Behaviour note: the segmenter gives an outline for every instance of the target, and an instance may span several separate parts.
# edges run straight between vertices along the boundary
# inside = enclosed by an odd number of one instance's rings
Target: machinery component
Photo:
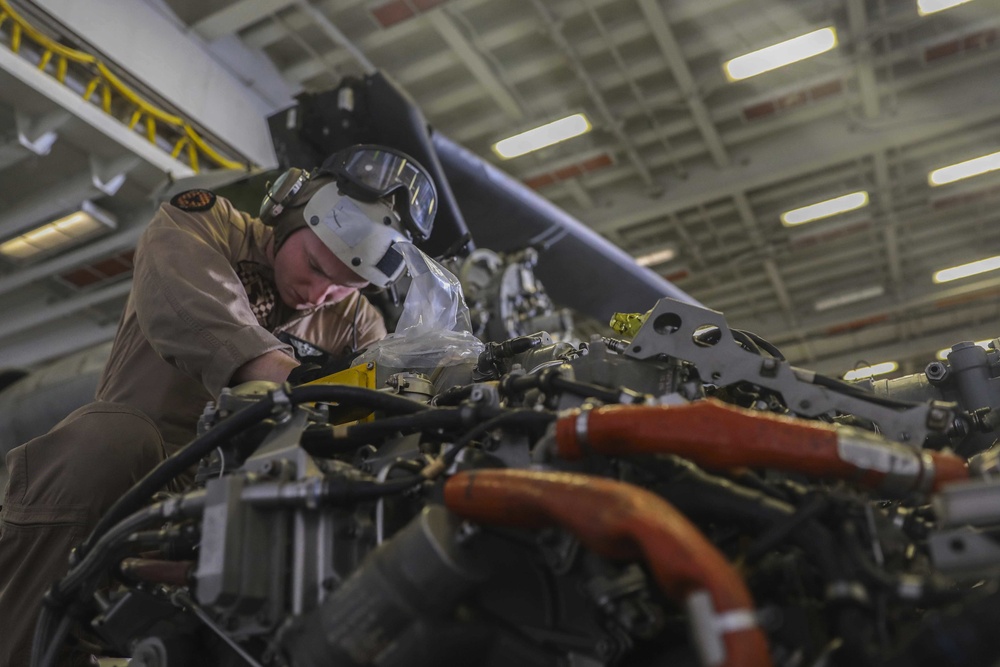
[[[991,342],[991,349],[985,350],[969,341],[954,344],[945,361],[932,361],[922,373],[891,379],[862,381],[857,384],[870,389],[875,395],[894,400],[917,401],[954,401],[966,419],[957,423],[961,437],[956,444],[958,451],[967,456],[988,448],[1000,435],[1000,356],[996,341]]]
[[[552,523],[566,527],[592,549],[614,559],[645,558],[664,593],[688,604],[695,643],[704,665],[770,665],[766,641],[754,620],[749,592],[722,556],[670,504],[647,492],[611,481],[567,474],[506,470],[458,474],[445,484],[445,504],[461,516],[491,524],[536,528]]]
[[[1000,544],[995,533],[989,533],[982,530],[969,527],[963,527],[936,531],[929,536],[928,545],[929,553],[935,568],[941,572],[958,579],[969,581],[995,576],[1000,569]]]
[[[992,481],[972,481],[962,484],[956,484],[943,489],[932,498],[932,505],[939,527],[949,528],[966,525],[979,526],[1000,525],[1000,486]]]
[[[747,411],[710,400],[680,406],[612,407],[577,411],[557,421],[556,441],[558,455],[570,459],[581,458],[589,452],[619,455],[665,453],[680,455],[710,469],[725,469],[743,466],[771,468],[815,476],[853,480],[893,497],[936,490],[946,483],[969,478],[966,463],[959,457],[939,452],[918,452],[859,429],[807,422],[765,413]]]
[[[404,639],[413,626],[424,620],[442,617],[486,575],[460,545],[460,522],[440,506],[430,506],[392,539],[370,555],[357,571],[344,581],[320,608],[296,622],[282,636],[281,642],[296,667],[316,667],[330,664],[331,660],[344,665],[401,664],[402,659],[408,659],[406,664],[424,664],[416,655],[398,656],[398,652],[406,646]]]
[[[433,664],[626,665],[652,660],[709,665],[885,662],[926,612],[970,596],[971,577],[1000,577],[1000,551],[995,544],[996,452],[986,451],[970,464],[954,453],[916,449],[869,431],[806,419],[722,403],[719,398],[742,399],[736,391],[705,400],[707,366],[671,356],[640,358],[598,339],[581,346],[553,342],[543,333],[489,345],[475,383],[472,365],[459,372],[397,370],[376,390],[377,369],[362,365],[338,375],[350,384],[314,384],[289,390],[267,383],[228,390],[205,411],[199,438],[140,484],[103,521],[52,598],[81,603],[110,568],[123,574],[124,590],[94,597],[92,627],[111,646],[145,664],[170,667],[201,655],[213,663],[300,667],[334,659],[345,664],[396,666]],[[208,461],[187,493],[131,515],[166,480],[186,469],[198,456]],[[782,374],[781,360],[736,343],[731,348]],[[47,612],[39,637],[48,638],[64,624]],[[725,337],[719,330],[696,339],[718,351]],[[343,422],[352,407],[370,416],[366,422]],[[653,315],[639,329],[657,325]]]
[[[694,364],[704,382],[724,387],[745,381],[780,393],[789,410],[800,416],[815,417],[837,413],[850,414],[870,420],[878,425],[882,433],[888,438],[920,447],[929,433],[948,431],[955,419],[947,405],[903,405],[889,406],[864,397],[838,391],[836,386],[823,386],[815,373],[796,368],[780,359],[758,355],[739,346],[721,313],[664,297],[648,314],[624,355],[639,359],[674,357]],[[714,328],[718,333],[707,339],[700,334]]]
[[[573,319],[569,311],[557,309],[534,272],[539,256],[535,248],[530,247],[513,253],[502,255],[483,249],[477,249],[463,262],[458,272],[470,309],[470,315],[473,325],[473,333],[486,341],[499,341],[520,337],[538,331],[546,331],[556,340],[572,339]]]

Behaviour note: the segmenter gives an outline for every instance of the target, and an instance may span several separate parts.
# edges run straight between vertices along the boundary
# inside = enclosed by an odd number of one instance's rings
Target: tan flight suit
[[[274,231],[204,190],[197,196],[162,205],[137,245],[133,286],[94,402],[74,412],[48,433],[10,451],[5,459],[11,476],[0,515],[0,667],[21,667],[29,664],[31,641],[42,595],[54,581],[66,574],[68,551],[83,540],[109,506],[160,461],[193,438],[197,419],[204,407],[228,383],[239,366],[273,349],[291,353],[271,332],[286,331],[337,355],[352,343],[352,321],[359,294],[306,311],[293,311],[276,299],[266,249]],[[377,311],[362,299],[357,322],[359,348],[385,336],[385,325]]]

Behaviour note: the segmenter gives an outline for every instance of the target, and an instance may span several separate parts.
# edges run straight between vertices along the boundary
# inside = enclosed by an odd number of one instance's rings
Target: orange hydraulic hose
[[[969,478],[966,462],[958,456],[939,452],[917,450],[885,439],[871,432],[742,409],[710,399],[677,406],[608,406],[586,411],[577,411],[558,420],[556,436],[558,454],[564,459],[579,459],[590,452],[615,456],[658,453],[679,455],[707,468],[759,467],[776,469],[818,477],[846,479],[891,495],[936,491],[946,483]]]
[[[669,597],[687,603],[696,644],[705,665],[730,667],[769,666],[771,662],[765,634],[753,623],[753,601],[741,578],[717,549],[675,508],[657,495],[623,482],[577,474],[506,469],[462,472],[449,479],[444,486],[445,505],[455,514],[480,523],[527,528],[561,525],[597,553],[613,559],[644,559],[660,587]]]

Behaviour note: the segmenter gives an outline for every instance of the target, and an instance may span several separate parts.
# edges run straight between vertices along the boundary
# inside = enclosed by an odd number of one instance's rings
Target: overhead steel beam
[[[97,325],[89,320],[70,328],[61,324],[57,330],[40,332],[24,339],[5,343],[0,349],[0,368],[28,368],[112,340],[117,330],[117,322],[101,325]]]
[[[53,78],[42,73],[32,64],[3,47],[0,51],[0,74],[6,73],[7,77],[0,76],[0,98],[6,99],[8,104],[14,104],[22,96],[40,96],[56,108],[62,109],[88,124],[127,152],[138,156],[144,161],[165,173],[178,177],[184,177],[195,173],[190,167],[171,157],[169,153],[147,141],[115,118],[105,113],[98,107],[81,99],[77,92],[59,83]],[[8,95],[14,97],[12,102]]]
[[[700,133],[718,167],[723,168],[729,166],[730,160],[719,133],[712,120],[709,112],[699,93],[698,88],[682,50],[669,24],[660,7],[658,0],[639,0],[639,5],[657,43],[666,60],[688,106]]]
[[[90,173],[80,173],[61,183],[58,188],[39,192],[19,200],[16,204],[5,209],[0,215],[0,239],[7,239],[67,213],[79,210],[81,202],[103,195],[96,187]]]
[[[570,65],[577,77],[584,86],[591,101],[597,109],[604,123],[604,128],[612,133],[623,147],[633,167],[647,187],[652,187],[654,183],[649,169],[639,154],[630,138],[625,132],[620,121],[612,112],[576,54],[574,48],[562,33],[561,29],[546,6],[539,0],[533,0],[533,4],[537,12],[542,18],[551,37],[556,44],[568,57]]]
[[[102,303],[127,295],[131,288],[131,279],[115,284],[65,300],[43,305],[29,312],[23,313],[0,322],[0,339],[41,326],[63,317],[73,314],[91,306]]]
[[[874,174],[878,196],[878,207],[884,221],[883,237],[886,249],[888,267],[894,288],[898,290],[903,282],[903,275],[897,231],[898,225],[898,220],[895,212],[896,208],[893,199],[892,187],[887,156],[885,150],[878,150],[873,155]]]
[[[809,338],[818,335],[823,335],[832,328],[854,321],[862,321],[875,317],[905,314],[917,308],[966,297],[980,293],[992,293],[1000,287],[1000,278],[990,278],[945,289],[928,289],[922,286],[908,287],[898,300],[889,304],[885,298],[850,308],[847,314],[820,315],[801,322],[791,330],[778,323],[761,321],[748,321],[743,324],[773,338],[776,343],[785,341]]]
[[[820,133],[812,123],[787,129],[779,143],[768,137],[743,145],[739,152],[745,159],[724,172],[713,169],[693,172],[687,180],[674,183],[667,196],[652,203],[647,197],[611,218],[606,212],[582,212],[580,217],[600,233],[639,224],[700,205],[708,201],[767,186],[815,172],[832,164],[857,160],[878,151],[962,130],[973,125],[996,119],[1000,112],[1000,86],[984,87],[978,79],[968,80],[957,78],[939,81],[932,96],[913,96],[901,105],[894,123],[897,129],[893,132],[860,130],[851,122],[824,122]],[[977,100],[974,106],[968,100]]]
[[[878,118],[880,111],[880,103],[875,71],[873,64],[872,50],[869,35],[869,28],[865,0],[847,0],[847,11],[851,37],[854,47],[856,77],[864,115],[870,119]]]
[[[471,73],[510,118],[518,120],[524,117],[524,112],[519,103],[475,47],[465,36],[443,9],[438,9],[424,14],[427,20],[444,41],[458,57],[460,61]]]
[[[578,206],[585,209],[594,207],[595,203],[592,197],[580,183],[577,179],[570,179],[565,182],[566,187]]]
[[[191,30],[206,41],[211,41],[228,34],[233,34],[250,25],[293,4],[295,0],[239,0],[203,18],[191,25]]]
[[[0,295],[8,293],[39,280],[52,276],[94,260],[104,257],[112,253],[134,247],[145,228],[144,224],[130,226],[124,230],[68,253],[62,254],[50,260],[14,272],[0,278]]]
[[[902,362],[922,358],[926,364],[934,361],[933,352],[949,347],[958,342],[988,339],[1000,336],[1000,322],[994,325],[982,324],[967,328],[962,328],[960,332],[952,331],[941,331],[912,338],[904,342],[894,341],[890,343],[868,346],[860,350],[819,359],[813,364],[812,369],[822,373],[834,374],[842,372],[854,366],[862,353],[870,363],[878,363],[884,361],[893,361]]]
[[[362,68],[365,74],[371,74],[376,72],[377,68],[357,46],[350,40],[330,21],[328,17],[313,6],[306,0],[294,0],[294,4],[298,9],[304,15],[329,38],[343,48]]]
[[[761,231],[760,224],[754,212],[747,196],[745,192],[737,192],[733,194],[733,200],[741,222],[744,226],[753,245],[759,248],[766,245]]]
[[[790,321],[795,322],[795,315],[792,301],[775,262],[772,258],[766,258],[763,263],[763,267],[779,301]]]

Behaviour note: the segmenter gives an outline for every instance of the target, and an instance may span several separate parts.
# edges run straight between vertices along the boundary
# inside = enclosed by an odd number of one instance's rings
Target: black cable
[[[51,667],[55,665],[58,654],[63,646],[73,622],[72,617],[67,614],[60,615],[54,610],[43,606],[36,627],[32,648],[30,667]],[[48,626],[57,623],[55,630],[51,631]]]
[[[857,528],[852,522],[846,521],[841,529],[845,537],[844,543],[853,563],[858,566],[860,572],[869,582],[884,588],[897,595],[902,582],[898,577],[876,566],[869,558],[860,541],[860,536]],[[929,577],[922,577],[923,589],[919,600],[924,603],[937,603],[953,601],[962,595],[959,591],[943,587],[939,585]]]
[[[468,398],[476,385],[471,383],[470,385],[457,385],[449,388],[433,397],[431,401],[433,405],[440,406],[446,406],[455,405]]]
[[[499,408],[492,409],[484,415],[482,406],[468,406],[464,408],[440,408],[410,415],[384,418],[373,422],[361,423],[348,427],[345,436],[335,436],[333,427],[323,426],[310,428],[303,432],[300,438],[300,445],[311,455],[322,458],[352,452],[361,446],[401,433],[437,430],[450,430],[471,425],[470,421],[482,416],[493,417]]]
[[[352,353],[356,353],[358,349],[357,327],[360,308],[362,300],[365,298],[359,291],[357,294],[357,299],[353,314],[352,323]]]
[[[151,522],[163,518],[163,503],[158,503],[129,516],[105,532],[79,564],[72,568],[63,578],[52,585],[45,596],[33,639],[31,667],[52,667],[72,622],[72,617],[65,611],[82,597],[81,591],[88,582],[96,583],[103,571],[104,562],[118,545],[133,532]]]
[[[753,332],[746,330],[738,330],[744,335],[765,351],[775,358],[784,361],[785,357],[778,348],[764,338]]]
[[[897,408],[909,408],[921,406],[923,403],[886,398],[864,390],[848,383],[816,373],[813,377],[812,384],[835,390],[834,391],[886,407]]]
[[[657,456],[643,459],[635,468],[638,473],[652,481],[649,487],[686,515],[696,520],[734,524],[765,533],[795,517],[795,506],[771,497],[759,491],[747,488],[727,479],[706,472],[688,460],[673,456]],[[837,581],[845,578],[845,568],[837,558],[837,545],[832,532],[812,517],[807,517],[802,521],[797,521],[783,537],[807,554],[828,580]]]
[[[327,480],[324,484],[324,501],[331,504],[341,504],[374,499],[408,490],[426,481],[426,477],[416,474],[384,482],[360,482],[352,480]],[[442,457],[442,463],[445,470],[452,465],[460,452],[479,437],[492,429],[518,422],[523,426],[530,427],[546,426],[557,418],[554,414],[526,409],[515,409],[494,416],[470,429],[453,443],[453,447]]]
[[[434,409],[426,404],[394,394],[365,388],[342,385],[307,385],[294,388],[287,394],[292,405],[315,402],[332,403],[353,407],[364,407],[396,414],[411,414]]]
[[[544,391],[556,390],[570,393],[585,398],[595,398],[605,403],[619,403],[626,392],[622,390],[614,390],[591,384],[568,379],[562,376],[557,369],[551,368],[537,374],[517,376],[507,376],[500,381],[499,387],[501,392],[507,395],[518,394],[530,389],[538,388]]]
[[[539,412],[529,409],[515,409],[496,416],[472,428],[453,443],[453,447],[442,457],[446,468],[453,463],[462,449],[487,432],[502,425],[506,425],[512,422],[521,422],[525,425],[535,427],[543,425],[547,425],[556,419],[556,415],[548,412]]]
[[[85,557],[97,541],[113,526],[134,512],[177,476],[195,464],[225,441],[267,417],[271,414],[274,405],[273,396],[269,395],[231,416],[160,463],[116,501],[102,517],[85,541],[77,550],[77,557]]]
[[[85,556],[97,539],[113,525],[137,510],[158,491],[225,441],[271,415],[275,406],[274,393],[234,414],[163,461],[113,504],[78,550],[78,556]],[[312,385],[293,388],[287,395],[289,403],[293,405],[310,402],[335,402],[342,405],[348,404],[398,413],[410,414],[430,409],[424,404],[398,396],[369,389],[339,385]]]
[[[797,508],[793,514],[782,521],[775,524],[761,535],[748,548],[745,553],[746,559],[752,561],[757,560],[775,547],[787,540],[792,533],[805,523],[814,519],[827,510],[830,504],[828,499],[820,495],[816,495]]]
[[[496,408],[484,410],[481,406],[468,406],[461,408],[443,407],[417,414],[386,418],[371,422],[350,426],[347,430],[347,439],[366,441],[381,439],[399,432],[409,432],[440,429],[448,429],[464,426],[470,426],[472,421],[478,418],[487,418],[495,416],[500,409]]]
[[[731,332],[735,340],[746,350],[760,356],[764,356],[761,348],[743,331],[732,328]]]
[[[339,505],[365,501],[379,498],[408,490],[427,481],[423,476],[416,474],[388,481],[378,482],[347,480],[329,480],[324,482],[323,489],[323,503],[330,505]]]

